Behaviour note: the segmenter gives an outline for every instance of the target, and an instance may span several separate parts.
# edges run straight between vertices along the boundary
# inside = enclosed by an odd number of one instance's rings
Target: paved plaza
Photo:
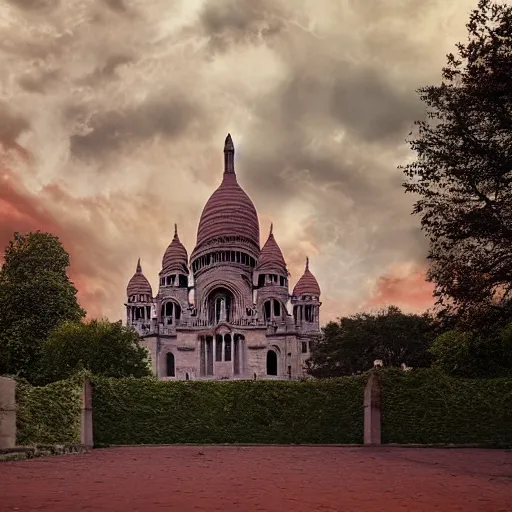
[[[162,511],[186,512],[190,511],[291,512],[334,511],[381,512],[386,511],[503,512],[512,510],[512,452],[500,450],[404,448],[285,447],[281,446],[240,447],[233,446],[158,446],[102,449],[86,453],[0,463],[0,511],[38,511],[69,512],[86,510],[91,512]]]

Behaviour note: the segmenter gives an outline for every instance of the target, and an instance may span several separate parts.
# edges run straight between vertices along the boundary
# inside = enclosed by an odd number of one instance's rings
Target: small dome
[[[229,133],[225,142],[224,152],[225,156],[225,168],[222,183],[214,192],[207,202],[203,210],[198,227],[196,248],[211,239],[227,236],[238,236],[250,239],[259,249],[259,223],[257,213],[253,203],[249,197],[237,182],[234,166],[234,146]]]
[[[173,240],[166,250],[162,260],[162,271],[175,271],[178,273],[189,275],[188,262],[188,255],[186,249],[179,239],[177,230],[177,226],[175,223],[175,231]]]
[[[136,272],[130,280],[127,287],[127,297],[131,296],[135,294],[144,294],[152,296],[152,290],[151,286],[149,282],[142,272],[141,263],[140,265],[140,258],[137,265]]]
[[[304,273],[299,280],[295,286],[292,295],[295,296],[309,295],[320,296],[320,288],[318,283],[316,279],[309,269],[309,258],[307,258],[306,263],[306,267]]]
[[[256,268],[255,270],[261,272],[270,272],[274,271],[282,274],[287,275],[286,263],[282,253],[273,235],[273,225],[271,225],[269,236],[261,251]]]

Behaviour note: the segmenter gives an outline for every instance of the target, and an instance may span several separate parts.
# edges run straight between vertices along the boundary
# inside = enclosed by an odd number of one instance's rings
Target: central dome
[[[259,223],[256,210],[251,200],[238,183],[234,169],[234,146],[229,133],[225,142],[224,152],[225,156],[225,168],[222,182],[208,200],[203,210],[198,227],[196,248],[212,239],[229,236],[238,236],[248,239],[259,248]]]

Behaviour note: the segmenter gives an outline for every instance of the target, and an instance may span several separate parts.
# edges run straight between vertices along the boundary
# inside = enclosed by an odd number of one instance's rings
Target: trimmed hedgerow
[[[74,443],[80,443],[80,421],[82,405],[81,398],[82,381],[75,379],[56,382],[42,387],[34,387],[23,381],[18,381],[16,385],[16,394],[17,412],[16,416],[17,430],[17,445],[25,446],[39,444]]]
[[[193,382],[169,382],[146,379],[127,378],[123,379],[94,378],[93,409],[95,444],[251,443],[363,443],[363,397],[366,377],[349,377],[323,381],[282,382],[277,381]]]
[[[460,444],[484,444],[492,446],[512,445],[512,378],[494,379],[464,379],[452,378],[432,369],[418,370],[407,372],[390,369],[378,372],[378,377],[382,390],[381,414],[383,443],[413,443],[426,444],[437,443]]]

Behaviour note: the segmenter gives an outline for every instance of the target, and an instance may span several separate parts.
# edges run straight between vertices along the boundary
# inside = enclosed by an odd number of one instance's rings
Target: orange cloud
[[[360,310],[380,308],[390,305],[395,305],[408,312],[423,312],[433,307],[435,300],[433,296],[434,286],[433,284],[425,280],[425,270],[414,266],[411,268],[407,265],[392,268],[390,272],[377,278],[370,297],[359,308]]]

